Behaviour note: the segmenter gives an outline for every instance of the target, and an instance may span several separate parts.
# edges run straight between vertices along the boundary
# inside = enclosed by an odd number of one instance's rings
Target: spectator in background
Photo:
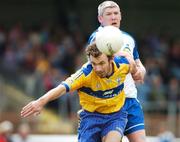
[[[13,124],[9,121],[4,121],[0,123],[0,142],[13,142],[12,139],[11,135],[13,130]]]
[[[151,76],[152,78],[152,90],[151,94],[152,92],[151,97],[151,99],[155,101],[161,103],[159,102],[164,102],[166,98],[165,94],[166,90],[166,88],[163,83],[162,77],[158,74],[156,75]]]
[[[179,74],[180,70],[180,38],[176,38],[178,39],[174,39],[174,41],[173,41],[169,50],[169,62],[170,68],[169,66],[170,72],[171,74],[177,78],[180,79],[180,72]]]
[[[159,127],[158,142],[175,142],[174,135],[171,131],[168,130],[166,126],[168,126],[164,123],[161,123]]]
[[[6,46],[5,47],[6,43],[6,33],[4,27],[0,25],[0,58],[2,58],[4,54]]]
[[[23,123],[18,126],[17,135],[16,134],[13,138],[13,142],[32,142],[31,137],[30,139],[29,135],[31,132],[30,126],[26,123]]]
[[[168,87],[168,100],[172,102],[180,101],[180,90],[179,86],[180,86],[179,80],[175,77],[173,77],[169,80]]]

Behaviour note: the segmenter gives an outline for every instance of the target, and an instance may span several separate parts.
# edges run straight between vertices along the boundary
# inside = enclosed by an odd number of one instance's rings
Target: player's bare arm
[[[133,72],[131,71],[130,71],[134,80],[135,81],[139,83],[143,83],[144,82],[144,78],[146,73],[146,69],[145,68],[140,60],[141,59],[138,59],[134,61],[134,60],[131,55],[131,54],[125,51],[118,51],[120,52],[116,53],[116,55],[121,56],[123,56],[127,58],[130,63],[131,69],[135,67],[136,69],[137,70]]]
[[[60,85],[55,88],[49,91],[44,95],[38,99],[29,103],[24,107],[22,108],[21,115],[23,117],[27,117],[32,115],[36,115],[40,114],[43,108],[48,102],[53,100],[61,96],[66,93],[66,88],[62,85]]]
[[[130,72],[131,74],[135,74],[136,73],[138,69],[136,63],[133,58],[128,52],[124,51],[120,51],[116,53],[115,56],[121,56],[125,57],[128,61],[130,65]]]
[[[135,59],[135,62],[137,66],[137,72],[133,74],[132,75],[133,78],[136,82],[143,83],[146,72],[146,70],[141,61],[139,60],[141,59],[137,59],[136,61]]]

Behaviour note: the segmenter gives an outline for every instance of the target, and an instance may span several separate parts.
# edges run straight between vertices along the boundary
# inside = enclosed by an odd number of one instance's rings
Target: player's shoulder
[[[124,44],[122,48],[120,49],[123,51],[127,51],[131,54],[133,54],[134,50],[136,46],[136,43],[134,38],[128,33],[124,31],[122,31],[123,38]]]
[[[135,38],[134,40],[133,36],[126,32],[121,30],[123,37],[125,41],[125,42],[129,42],[135,44]]]
[[[85,76],[87,76],[92,72],[93,68],[91,63],[89,62],[86,63],[82,66],[81,71]]]
[[[128,60],[124,57],[120,56],[115,56],[114,59],[114,61],[117,67],[119,68],[121,64],[129,64]]]
[[[92,43],[95,39],[96,35],[96,33],[102,29],[104,27],[100,26],[90,35],[90,36],[88,40],[88,44]]]

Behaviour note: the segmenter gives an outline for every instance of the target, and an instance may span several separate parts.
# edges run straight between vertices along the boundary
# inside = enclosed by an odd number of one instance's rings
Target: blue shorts
[[[143,130],[145,129],[144,122],[144,116],[142,108],[140,104],[137,100],[138,99],[132,98],[126,98],[125,105],[124,103],[124,108],[125,108],[128,114],[128,120],[125,130],[124,134],[126,135],[137,131],[139,130]]]
[[[78,142],[100,142],[103,136],[104,136],[109,132],[113,130],[117,131],[123,136],[124,131],[127,121],[127,113],[125,109],[123,108],[121,108],[121,110],[117,112],[108,114],[103,114],[95,112],[92,113],[84,110],[79,114],[80,120],[81,120],[80,125],[78,129]]]

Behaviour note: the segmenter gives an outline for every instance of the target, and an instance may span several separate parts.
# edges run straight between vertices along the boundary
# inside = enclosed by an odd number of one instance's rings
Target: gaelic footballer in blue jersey
[[[117,53],[120,55],[126,56],[127,54],[131,55],[135,62],[138,69],[136,73],[135,74],[131,74],[129,73],[126,78],[124,84],[124,89],[126,97],[125,105],[124,106],[126,109],[128,113],[128,121],[125,130],[125,134],[128,138],[129,142],[146,142],[146,138],[144,122],[144,116],[142,108],[138,100],[137,99],[137,91],[136,87],[135,82],[143,82],[146,71],[140,59],[134,38],[125,32],[123,32],[124,37],[124,47],[121,48],[121,52]],[[114,26],[118,28],[120,28],[122,17],[119,5],[116,2],[112,1],[105,1],[98,5],[98,20],[100,24],[100,26],[90,37],[88,43],[92,43],[95,39],[96,33],[97,31],[102,29],[105,26],[110,26],[108,25]]]

